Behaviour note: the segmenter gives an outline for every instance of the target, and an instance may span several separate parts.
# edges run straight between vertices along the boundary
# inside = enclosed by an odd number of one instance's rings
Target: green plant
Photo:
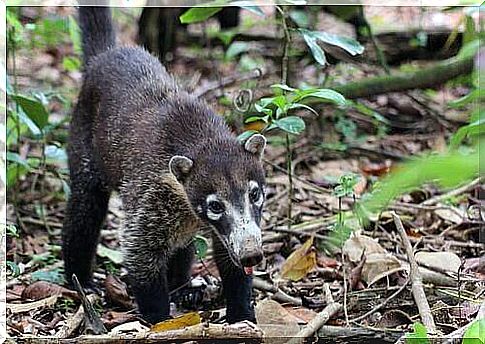
[[[481,344],[485,342],[485,318],[481,318],[476,320],[468,327],[463,336],[462,344]]]
[[[411,333],[407,333],[406,336],[406,343],[409,344],[428,344],[430,343],[428,338],[426,329],[424,325],[418,322],[417,322],[413,324],[413,330]]]

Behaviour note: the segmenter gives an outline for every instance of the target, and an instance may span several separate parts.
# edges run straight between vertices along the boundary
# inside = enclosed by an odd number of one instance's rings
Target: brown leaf
[[[323,268],[327,267],[330,268],[335,268],[339,265],[338,264],[337,260],[334,259],[322,254],[317,254],[317,265]]]
[[[297,281],[301,279],[307,275],[310,271],[316,267],[316,251],[312,248],[313,242],[313,236],[306,241],[303,245],[292,253],[287,259],[282,268],[281,273],[281,277],[289,279],[293,281]]]
[[[289,307],[285,307],[285,308],[288,312],[289,313],[297,319],[300,324],[305,324],[310,322],[317,314],[316,312],[310,309],[303,307],[299,307],[287,306]]]
[[[161,332],[171,330],[181,329],[187,327],[199,324],[201,321],[200,315],[196,312],[192,312],[185,314],[156,324],[151,327],[151,332]]]
[[[134,306],[129,295],[128,296],[127,288],[126,284],[117,277],[112,275],[108,275],[105,280],[104,285],[106,292],[106,298],[111,302],[116,305],[118,305],[131,310]]]
[[[103,324],[109,329],[111,329],[119,325],[132,321],[136,320],[136,315],[125,312],[121,312],[109,311],[102,317]]]
[[[77,292],[47,281],[38,281],[26,287],[23,291],[21,295],[23,299],[38,300],[46,298],[50,296],[56,295],[60,295],[74,299],[78,299]]]
[[[255,311],[255,314],[258,325],[264,332],[264,336],[267,338],[284,337],[289,337],[293,336],[299,332],[299,327],[297,319],[288,312],[289,311],[275,301],[270,299],[265,299],[257,304]]]

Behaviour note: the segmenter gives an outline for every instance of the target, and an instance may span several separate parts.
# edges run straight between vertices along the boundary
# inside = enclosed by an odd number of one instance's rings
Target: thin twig
[[[421,203],[421,205],[427,206],[434,205],[442,201],[451,197],[454,197],[470,190],[480,183],[482,177],[478,177],[467,184],[443,194],[438,196],[433,197]]]
[[[414,253],[410,242],[405,231],[400,218],[395,212],[391,212],[396,227],[401,237],[410,265],[410,278],[412,285],[412,293],[419,311],[423,323],[429,334],[436,334],[437,332],[436,327],[432,313],[424,291],[422,279],[421,275],[419,271],[419,267],[414,256]]]
[[[305,339],[311,336],[332,317],[340,311],[342,307],[341,303],[335,302],[329,302],[325,308],[320,312],[303,328],[296,334],[294,338],[287,342],[287,344],[299,344],[305,341]],[[328,284],[325,284],[324,287],[328,299],[329,289]]]
[[[370,315],[376,312],[382,308],[401,293],[406,287],[408,284],[410,280],[408,278],[405,283],[395,292],[378,305],[369,311],[364,314],[353,319],[351,319],[351,322],[356,322],[360,321],[364,319]]]

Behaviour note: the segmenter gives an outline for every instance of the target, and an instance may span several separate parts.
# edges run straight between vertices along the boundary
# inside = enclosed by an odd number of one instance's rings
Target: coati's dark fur
[[[231,263],[228,245],[222,239],[231,228],[223,222],[212,223],[206,216],[206,195],[216,192],[238,204],[239,195],[245,192],[248,180],[255,180],[261,188],[265,185],[260,159],[263,142],[241,145],[220,116],[216,115],[202,100],[197,99],[180,88],[157,59],[139,47],[115,47],[115,37],[108,8],[81,7],[79,17],[83,40],[84,62],[84,78],[78,101],[72,116],[68,152],[71,183],[71,196],[68,203],[63,232],[63,253],[66,277],[70,281],[73,273],[85,285],[91,281],[98,236],[106,214],[110,193],[119,189],[126,215],[122,243],[125,264],[139,310],[148,321],[156,322],[169,317],[168,291],[186,282],[194,251],[191,241],[195,233],[202,227],[212,226],[214,230],[214,248],[227,302],[227,321],[254,320],[251,298],[252,278],[243,272],[241,265]],[[251,211],[259,226],[261,207],[252,206]],[[184,159],[170,160],[181,155]]]

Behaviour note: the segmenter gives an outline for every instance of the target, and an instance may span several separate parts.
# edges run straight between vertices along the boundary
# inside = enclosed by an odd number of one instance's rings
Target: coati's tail
[[[112,22],[110,7],[98,7],[86,6],[79,9],[79,21],[82,34],[82,42],[84,65],[88,64],[91,58],[115,46],[115,34]]]

